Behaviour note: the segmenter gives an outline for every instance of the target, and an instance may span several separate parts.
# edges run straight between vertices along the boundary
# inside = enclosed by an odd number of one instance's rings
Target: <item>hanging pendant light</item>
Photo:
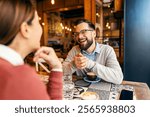
[[[54,5],[55,4],[55,0],[51,0],[51,4]]]

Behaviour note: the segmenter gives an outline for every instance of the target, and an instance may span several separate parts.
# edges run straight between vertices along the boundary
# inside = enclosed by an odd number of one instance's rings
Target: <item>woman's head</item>
[[[40,41],[39,39],[41,38],[42,30],[38,20],[38,16],[35,9],[34,8],[31,3],[30,0],[0,0],[0,20],[1,24],[0,29],[0,44],[8,45],[12,44],[12,43],[16,38],[16,37],[20,32],[21,37],[29,39],[30,39],[32,38],[33,40],[29,42],[33,42],[34,38],[37,38],[38,36],[38,39],[34,41]],[[35,36],[35,32],[37,33]],[[30,34],[32,33],[33,35]]]

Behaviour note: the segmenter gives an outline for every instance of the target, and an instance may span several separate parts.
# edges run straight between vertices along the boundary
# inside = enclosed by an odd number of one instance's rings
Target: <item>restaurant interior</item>
[[[39,20],[43,28],[43,33],[41,41],[41,45],[44,46],[49,46],[54,48],[58,56],[64,59],[65,59],[66,56],[69,50],[76,44],[74,40],[74,28],[75,30],[74,22],[78,19],[83,18],[87,19],[91,21],[95,24],[96,28],[96,40],[97,42],[106,44],[111,45],[114,49],[116,53],[116,55],[121,65],[123,65],[123,56],[124,50],[123,52],[124,46],[123,48],[124,31],[123,6],[123,0],[119,0],[118,3],[113,0],[60,0],[32,0],[37,9],[39,17]]]
[[[96,27],[96,42],[109,45],[113,47],[115,51],[118,60],[122,69],[124,76],[124,80],[138,82],[146,83],[147,86],[150,87],[150,55],[148,55],[150,48],[150,39],[148,39],[150,36],[149,29],[150,25],[150,21],[147,20],[150,15],[148,11],[150,11],[150,7],[147,6],[150,5],[150,1],[148,0],[140,1],[142,0],[32,0],[33,3],[38,11],[39,19],[43,29],[43,34],[41,40],[41,45],[44,46],[53,47],[57,55],[61,60],[65,59],[69,51],[76,43],[74,39],[74,34],[75,26],[74,24],[75,20],[82,18],[88,19],[94,23]],[[25,62],[35,67],[35,63],[32,60],[33,52],[26,57]]]

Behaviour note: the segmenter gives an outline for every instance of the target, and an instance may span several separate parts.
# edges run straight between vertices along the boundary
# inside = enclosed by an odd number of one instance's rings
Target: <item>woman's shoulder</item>
[[[15,76],[25,75],[26,76],[30,74],[31,75],[36,75],[36,73],[34,69],[35,68],[29,67],[31,66],[24,64],[26,65],[21,65],[15,66],[10,63],[9,62],[2,59],[0,59],[0,66],[4,66],[0,68],[1,75],[3,75],[7,76],[8,75],[12,77]]]

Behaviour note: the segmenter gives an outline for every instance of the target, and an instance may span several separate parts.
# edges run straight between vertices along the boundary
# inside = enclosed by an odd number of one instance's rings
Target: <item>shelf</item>
[[[123,54],[123,42],[124,36],[123,32],[124,34],[123,30],[124,26],[123,21],[122,12],[114,12],[114,6],[110,6],[112,7],[103,7],[103,43],[107,44],[113,47],[115,51],[118,58],[120,58]]]

